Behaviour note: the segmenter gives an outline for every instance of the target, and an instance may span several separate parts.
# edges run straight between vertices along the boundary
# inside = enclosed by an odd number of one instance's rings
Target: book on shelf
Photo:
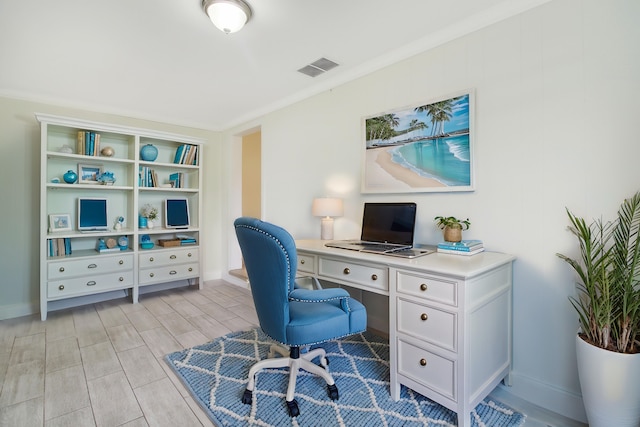
[[[198,146],[189,144],[183,144],[176,149],[176,153],[174,157],[174,163],[178,164],[193,165],[197,165],[198,151]]]
[[[170,174],[169,179],[170,182],[173,183],[173,188],[184,188],[184,174],[181,172],[176,172],[178,173],[174,173]]]
[[[119,252],[121,251],[120,247],[116,247],[110,248],[104,247],[106,248],[96,248],[96,251],[100,253]]]
[[[484,247],[480,247],[480,248],[468,251],[455,250],[447,249],[443,249],[438,247],[437,250],[438,253],[450,254],[462,256],[469,256],[477,254],[484,251]]]
[[[100,156],[100,134],[95,132],[79,130],[77,134],[77,154],[91,156]]]
[[[483,242],[480,240],[463,240],[459,242],[453,242],[445,241],[438,243],[437,247],[440,249],[463,251],[467,252],[481,248],[483,248]]]
[[[70,255],[72,254],[71,243],[71,238],[53,238],[48,240],[48,254],[50,257],[54,257]]]

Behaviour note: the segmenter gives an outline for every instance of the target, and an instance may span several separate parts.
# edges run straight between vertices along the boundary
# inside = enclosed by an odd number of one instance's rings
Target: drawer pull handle
[[[378,279],[378,276],[375,274],[372,274],[371,278],[374,282],[375,281]]]
[[[188,253],[188,255],[186,256],[191,257],[192,255],[192,253]]]
[[[94,281],[90,281],[86,283],[86,286],[95,286],[96,284],[96,282]]]
[[[190,272],[194,271],[192,270],[194,269],[190,267],[188,270]]]
[[[176,255],[172,255],[171,254],[170,259],[176,259]]]
[[[425,285],[424,283],[420,285],[420,290],[423,291],[427,291],[428,288],[426,284]]]
[[[123,277],[119,277],[119,281],[121,282],[125,280],[124,279]]]
[[[300,261],[301,264],[305,264],[305,260],[303,259],[301,260]]]
[[[124,263],[124,261],[123,260],[119,260],[119,265],[123,265]]]
[[[86,267],[90,269],[97,268],[97,265],[94,263],[90,264]]]
[[[149,259],[150,262],[153,262],[154,260],[153,256],[152,258],[151,256]]]
[[[149,276],[153,278],[154,277],[154,273],[150,273]]]
[[[425,321],[428,320],[428,315],[426,313],[422,313],[420,317],[421,319],[421,320]]]
[[[60,267],[59,270],[59,272],[64,272],[65,270],[65,268],[64,267]]]
[[[427,363],[426,359],[423,358],[419,360],[421,361],[419,362],[421,366],[426,366],[427,364]]]
[[[65,286],[64,288],[64,285],[59,285],[58,289],[61,291],[64,290]]]
[[[174,275],[178,273],[174,270],[173,270],[169,272],[170,275]]]
[[[346,275],[350,274],[350,269],[348,268],[344,268],[343,273]]]

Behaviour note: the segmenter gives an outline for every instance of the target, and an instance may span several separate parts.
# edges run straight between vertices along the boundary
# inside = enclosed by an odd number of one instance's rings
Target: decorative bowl
[[[152,249],[154,247],[154,243],[152,242],[142,242],[140,245],[142,249]]]

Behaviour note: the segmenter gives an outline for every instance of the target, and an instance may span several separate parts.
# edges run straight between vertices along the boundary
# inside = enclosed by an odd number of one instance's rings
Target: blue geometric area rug
[[[272,342],[260,329],[232,333],[206,344],[167,355],[166,360],[182,380],[194,397],[217,426],[304,427],[365,426],[457,426],[457,414],[402,386],[400,401],[392,401],[389,391],[389,346],[387,341],[368,332],[321,344],[327,352],[329,368],[339,390],[339,399],[333,402],[328,396],[325,380],[301,370],[298,376],[295,397],[299,406],[300,416],[290,418],[285,401],[289,369],[268,369],[258,372],[251,405],[241,403],[241,398],[246,387],[248,371],[253,364],[266,357]],[[525,416],[499,403],[486,399],[476,407],[471,416],[473,427],[510,427],[523,425]]]

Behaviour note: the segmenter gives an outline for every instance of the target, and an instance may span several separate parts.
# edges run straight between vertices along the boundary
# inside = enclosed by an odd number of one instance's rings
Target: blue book
[[[468,252],[476,250],[483,247],[483,242],[480,240],[463,240],[459,242],[446,242],[448,241],[441,242],[437,244],[438,249],[455,250]]]
[[[174,163],[179,165],[185,145],[182,145],[177,148],[176,153],[174,159]]]

